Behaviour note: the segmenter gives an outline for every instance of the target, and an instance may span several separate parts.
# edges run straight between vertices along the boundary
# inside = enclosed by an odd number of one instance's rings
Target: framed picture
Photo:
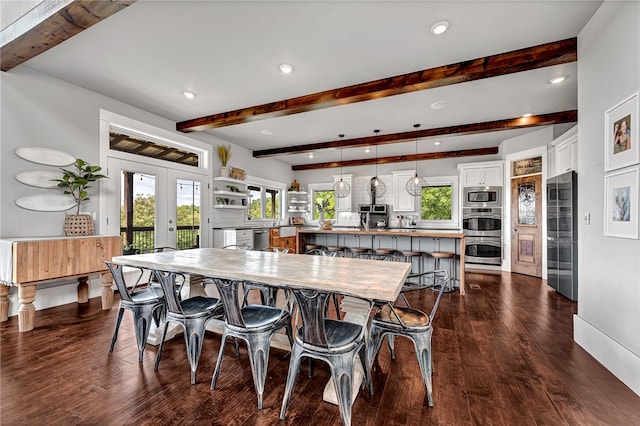
[[[638,229],[639,231],[638,223],[639,219],[638,210],[639,205],[638,198],[640,194],[639,189],[639,175],[640,167],[636,166],[631,168],[610,173],[605,176],[605,223],[604,236],[634,239],[639,239]]]
[[[640,150],[638,144],[638,127],[639,123],[638,106],[638,92],[637,92],[605,112],[605,172],[625,167],[640,163]]]

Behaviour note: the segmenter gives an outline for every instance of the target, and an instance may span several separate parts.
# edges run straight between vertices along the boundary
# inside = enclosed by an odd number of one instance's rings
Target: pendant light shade
[[[376,163],[375,176],[371,179],[367,189],[373,199],[374,194],[376,198],[381,197],[386,193],[386,186],[384,182],[377,176],[377,166],[378,162],[377,151],[377,143],[375,149]],[[377,129],[373,131],[376,135],[381,131]]]
[[[413,196],[421,196],[422,192],[422,187],[426,185],[426,180],[418,175],[417,168],[417,144],[418,140],[416,137],[415,144],[415,152],[416,156],[415,167],[415,172],[414,176],[407,181],[406,185],[406,189],[409,194]],[[421,124],[414,124],[413,128],[419,128]]]
[[[334,196],[337,198],[345,198],[349,196],[350,192],[350,186],[348,182],[343,181],[342,172],[342,145],[340,151],[340,162],[341,166],[340,175],[340,181],[335,182],[332,188],[334,192]],[[341,140],[344,138],[344,134],[340,134],[339,136]]]

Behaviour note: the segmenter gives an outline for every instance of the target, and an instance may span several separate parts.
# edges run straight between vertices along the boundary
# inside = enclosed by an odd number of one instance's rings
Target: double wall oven
[[[468,187],[463,189],[463,232],[467,235],[465,257],[467,263],[494,265],[501,265],[502,261],[502,187]]]

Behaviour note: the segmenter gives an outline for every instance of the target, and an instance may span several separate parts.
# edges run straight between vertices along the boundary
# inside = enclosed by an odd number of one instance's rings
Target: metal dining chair
[[[429,406],[433,406],[432,389],[432,362],[431,339],[433,328],[433,320],[450,277],[446,271],[439,270],[428,272],[434,275],[433,286],[439,286],[439,291],[431,310],[428,315],[422,311],[408,307],[400,307],[390,302],[378,306],[378,309],[371,321],[367,346],[367,360],[369,364],[369,372],[372,368],[374,361],[381,347],[383,338],[387,334],[392,357],[395,358],[393,337],[400,336],[410,339],[414,344],[417,358],[427,395]]]
[[[371,391],[371,383],[365,348],[365,335],[366,327],[354,323],[326,318],[326,304],[333,293],[315,290],[299,289],[292,288],[302,319],[302,327],[299,328],[294,340],[284,396],[281,410],[280,419],[284,420],[296,379],[298,375],[302,357],[324,361],[329,364],[333,383],[335,388],[343,425],[351,425],[352,385],[355,357],[359,354],[365,374],[365,382]]]
[[[132,287],[128,288],[126,284],[123,271],[124,267],[108,261],[104,261],[111,273],[120,295],[120,305],[109,351],[112,352],[116,343],[121,323],[125,309],[130,310],[133,315],[134,327],[139,354],[138,361],[141,362],[143,358],[143,354],[148,337],[152,320],[159,327],[165,316],[165,299],[162,291],[157,287],[148,286],[143,288],[139,287],[141,279],[144,273],[143,268],[129,268],[132,270],[138,270],[138,274]]]
[[[211,383],[211,389],[215,388],[220,372],[224,351],[224,347],[228,336],[246,341],[254,385],[257,395],[257,402],[259,410],[263,408],[263,395],[268,363],[271,337],[281,329],[285,328],[290,344],[292,345],[291,305],[287,291],[285,306],[281,309],[264,305],[250,305],[241,307],[239,297],[239,287],[243,282],[217,278],[213,278],[225,309],[225,324],[217,361]]]
[[[162,354],[169,323],[177,323],[183,327],[185,343],[191,371],[191,384],[196,384],[196,373],[204,339],[206,322],[214,318],[221,318],[224,313],[223,306],[217,298],[201,296],[180,300],[179,295],[186,278],[178,273],[154,270],[153,272],[165,295],[167,306],[167,311],[164,329],[154,368],[158,369]],[[177,283],[176,276],[181,278]]]

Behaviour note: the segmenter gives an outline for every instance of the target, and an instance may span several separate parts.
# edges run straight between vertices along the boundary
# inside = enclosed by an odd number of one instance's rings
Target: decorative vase
[[[230,175],[230,169],[227,167],[221,167],[220,172],[220,176],[228,178]]]
[[[319,216],[318,223],[319,227],[323,227],[324,225],[324,212],[321,208],[319,211]]]
[[[92,216],[84,214],[78,215],[72,215],[66,214],[65,217],[64,227],[63,227],[65,236],[79,236],[94,235],[94,225]]]

